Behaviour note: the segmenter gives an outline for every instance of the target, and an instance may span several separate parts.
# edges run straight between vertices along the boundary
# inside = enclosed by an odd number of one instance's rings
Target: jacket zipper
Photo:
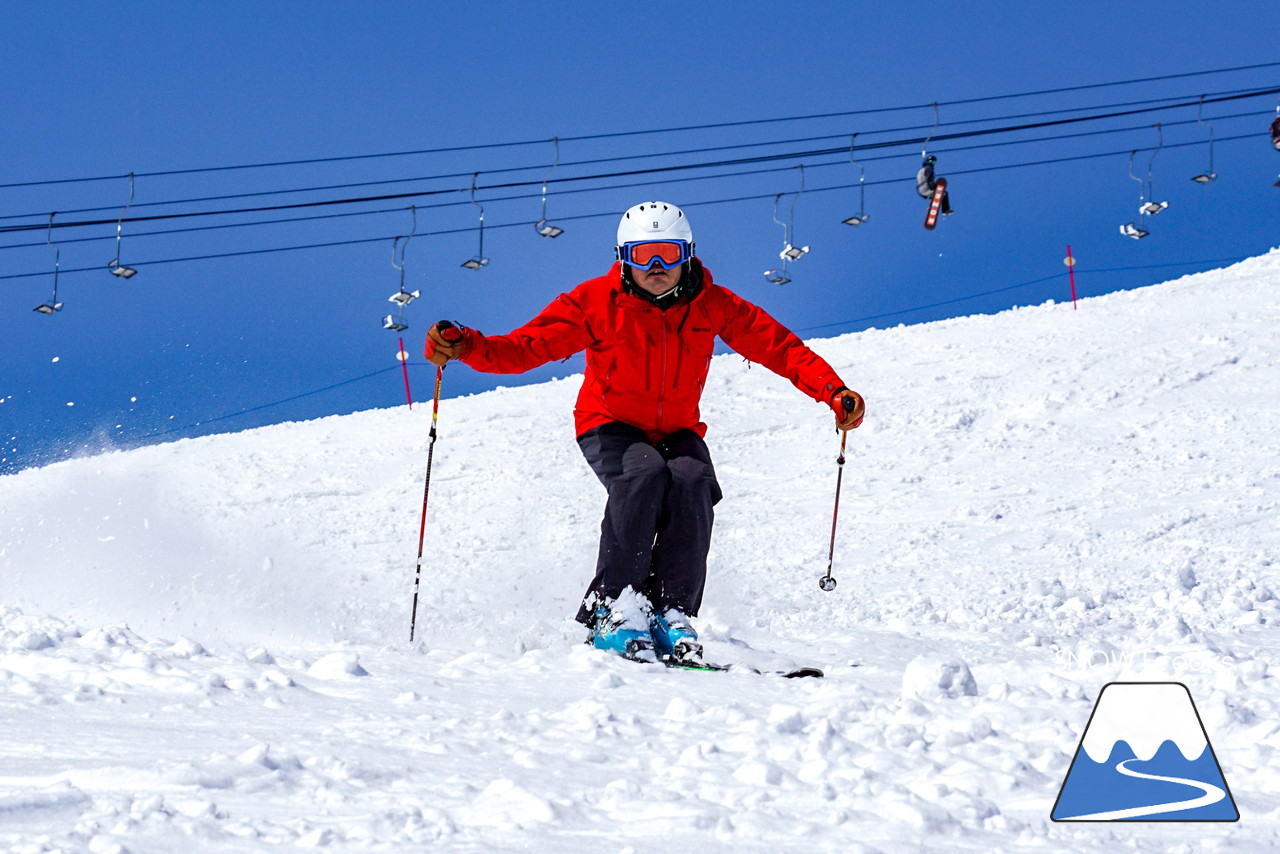
[[[663,430],[663,403],[667,386],[667,371],[668,327],[665,311],[661,317],[661,372],[657,403],[657,427]]]
[[[683,355],[686,348],[679,329],[675,331],[676,339],[676,358],[673,384],[673,388],[680,388],[681,384],[683,368]]]
[[[652,377],[652,365],[653,367],[652,351],[656,345],[656,342],[651,334],[645,331],[645,339],[648,346],[645,361],[645,392],[651,392],[653,388]]]

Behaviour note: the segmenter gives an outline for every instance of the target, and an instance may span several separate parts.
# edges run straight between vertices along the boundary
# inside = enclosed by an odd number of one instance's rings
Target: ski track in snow
[[[577,378],[441,402],[416,645],[407,641],[430,407],[373,411],[105,454],[0,478],[0,849],[15,852],[252,852],[314,847],[346,851],[910,852],[1280,850],[1280,690],[1275,679],[1280,500],[1280,251],[1229,268],[1069,305],[1049,305],[811,342],[870,403],[866,425],[850,435],[831,594],[823,591],[838,445],[830,414],[763,369],[726,355],[714,364],[702,407],[722,487],[700,630],[711,659],[770,668],[812,663],[828,672],[823,681],[676,671],[627,663],[585,647],[571,616],[592,570],[604,494],[573,444],[571,413]],[[1192,693],[1243,818],[1236,824],[1052,824],[1048,816],[1101,686],[1116,679],[1184,682]]]

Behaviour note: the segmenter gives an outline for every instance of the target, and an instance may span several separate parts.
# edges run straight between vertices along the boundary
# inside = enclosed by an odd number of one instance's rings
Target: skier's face
[[[631,268],[634,281],[638,287],[655,296],[665,294],[678,284],[683,267],[678,267],[668,270],[656,264],[648,269]]]

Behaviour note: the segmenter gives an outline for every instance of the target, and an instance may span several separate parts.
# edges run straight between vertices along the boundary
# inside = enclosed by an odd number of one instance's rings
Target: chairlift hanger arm
[[[129,198],[117,221],[117,232],[116,259],[118,260],[120,256],[120,248],[122,232],[122,224],[134,200],[135,192],[135,184],[134,173],[130,172],[126,177],[129,177],[130,189]]]
[[[794,216],[796,203],[805,190],[804,167],[802,163],[797,165],[800,175],[800,185],[795,195],[792,199],[789,210],[788,241],[790,243],[794,234]]]
[[[553,163],[544,177],[542,184],[542,199],[544,219],[545,219],[545,209],[547,193],[547,187],[551,177],[558,165],[559,153],[558,145],[559,141],[557,137],[553,137],[550,141],[554,144],[554,154]]]

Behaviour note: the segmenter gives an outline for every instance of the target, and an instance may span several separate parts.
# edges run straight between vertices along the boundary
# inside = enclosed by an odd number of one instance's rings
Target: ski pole
[[[423,560],[426,519],[434,449],[437,437],[437,421],[444,366],[442,365],[437,367],[433,399],[432,419],[429,433],[430,439],[424,489],[424,494],[420,524],[420,531],[415,574],[411,622],[410,643],[414,641],[416,633],[416,616],[418,605],[420,579]],[[461,334],[449,321],[443,321],[439,324],[442,334],[451,330],[460,338]]]
[[[829,592],[835,589],[837,583],[831,573],[833,564],[834,550],[836,532],[845,453],[848,431],[842,431],[840,448],[840,452],[837,458],[838,471],[834,505],[828,566],[826,573],[819,581],[820,588],[825,592]],[[856,405],[853,399],[846,396],[841,403],[847,414],[851,413]]]

